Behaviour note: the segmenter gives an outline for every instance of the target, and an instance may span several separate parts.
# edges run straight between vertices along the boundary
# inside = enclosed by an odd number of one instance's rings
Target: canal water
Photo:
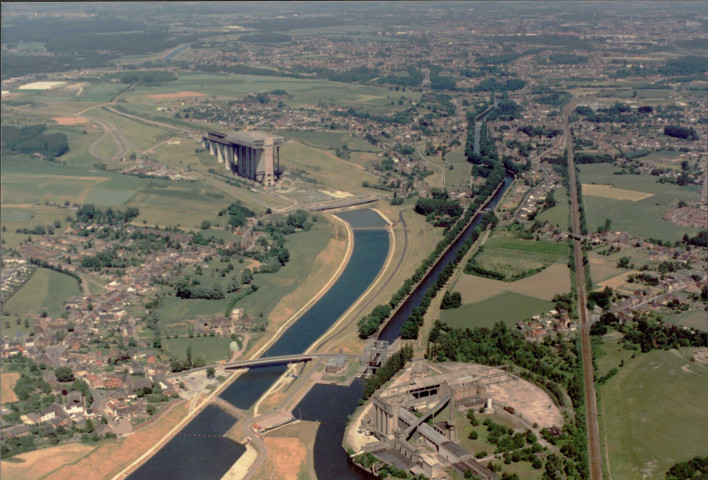
[[[454,262],[457,252],[472,234],[474,228],[478,226],[481,221],[482,214],[478,213],[473,218],[471,222],[463,233],[458,238],[441,258],[423,278],[422,280],[388,322],[378,336],[378,340],[385,340],[392,343],[400,337],[400,330],[402,325],[409,317],[415,308],[419,306],[424,295],[428,288],[437,281],[440,274],[448,264]],[[507,175],[502,186],[485,206],[484,210],[494,209],[507,191],[513,180],[513,176]]]
[[[353,229],[354,245],[351,258],[335,284],[267,350],[263,356],[273,356],[302,353],[330,327],[363,293],[377,277],[388,255],[390,244],[388,231],[384,229],[386,222],[371,209],[351,211],[337,214],[341,219],[350,223]],[[128,478],[132,480],[167,478],[176,480],[191,479],[218,480],[245,451],[244,447],[220,436],[234,424],[234,419],[211,405],[199,414],[176,436]],[[253,368],[229,385],[220,396],[239,408],[247,409],[287,370],[285,365]],[[339,439],[335,443],[343,455],[346,463],[346,456],[340,447],[345,417],[354,409],[361,394],[347,392],[341,394],[342,402],[346,395],[348,401],[353,401],[340,421]],[[220,424],[223,431],[219,430],[214,428],[215,422]],[[311,393],[305,398],[314,398]],[[325,476],[319,478],[338,478]]]

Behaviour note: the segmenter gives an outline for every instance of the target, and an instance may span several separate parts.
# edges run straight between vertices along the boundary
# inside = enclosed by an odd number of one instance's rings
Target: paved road
[[[594,381],[594,373],[592,361],[592,350],[589,330],[590,326],[586,304],[586,285],[582,246],[578,239],[573,239],[576,270],[576,281],[578,293],[578,307],[581,324],[582,355],[585,391],[586,416],[589,456],[590,480],[602,480],[602,461],[597,413],[597,406]],[[575,235],[581,235],[576,175],[573,154],[573,143],[570,127],[567,119],[569,111],[573,108],[573,104],[567,104],[563,111],[564,129],[567,146],[569,181],[571,196],[572,228]]]

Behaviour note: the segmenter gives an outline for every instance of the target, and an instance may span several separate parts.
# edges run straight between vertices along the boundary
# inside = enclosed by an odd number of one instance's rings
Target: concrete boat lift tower
[[[244,131],[232,132],[225,134],[209,131],[202,138],[202,145],[209,150],[211,154],[216,156],[220,164],[224,163],[226,168],[242,177],[258,182],[265,186],[273,186],[281,174],[279,159],[279,149],[286,139],[279,136],[274,136],[259,132],[250,132]]]

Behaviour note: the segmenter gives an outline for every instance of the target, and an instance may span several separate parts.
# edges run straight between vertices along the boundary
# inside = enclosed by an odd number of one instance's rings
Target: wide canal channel
[[[302,353],[328,329],[366,290],[378,275],[388,255],[390,243],[386,222],[373,210],[361,209],[336,214],[352,226],[354,237],[354,245],[351,257],[345,269],[332,287],[279,338],[262,356],[269,356]],[[132,480],[165,479],[184,480],[197,478],[205,480],[219,480],[246,449],[242,446],[222,436],[236,421],[217,407],[209,406],[201,412],[160,450],[128,478]],[[239,408],[248,409],[285,371],[287,366],[272,366],[251,369],[233,382],[219,396]],[[339,449],[344,425],[342,424],[336,444]],[[351,408],[347,405],[348,415],[356,404],[357,395],[352,395],[354,403]],[[311,411],[302,404],[303,413]],[[319,461],[322,455],[315,455],[315,463]],[[305,399],[311,398],[315,388]],[[316,445],[321,439],[319,433]]]

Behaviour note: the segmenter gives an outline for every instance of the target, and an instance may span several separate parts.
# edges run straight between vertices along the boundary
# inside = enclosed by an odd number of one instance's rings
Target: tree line
[[[47,127],[46,125],[32,125],[27,127],[5,126],[2,127],[2,140],[1,142],[2,154],[6,155],[11,154],[24,154],[29,155],[37,153],[46,157],[47,159],[52,160],[69,152],[69,147],[66,135],[62,133],[43,133]]]

